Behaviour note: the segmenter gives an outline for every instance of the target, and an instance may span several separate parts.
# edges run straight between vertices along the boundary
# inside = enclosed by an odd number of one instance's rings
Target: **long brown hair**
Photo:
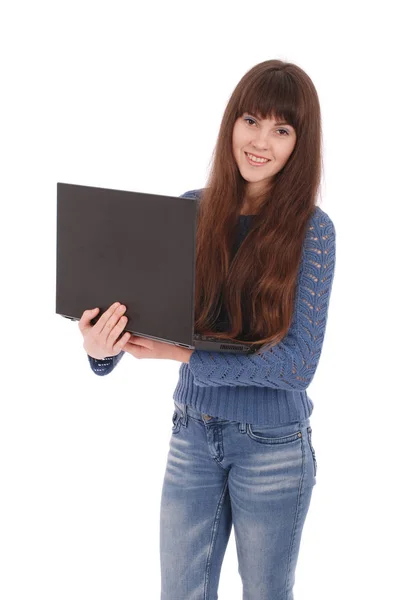
[[[269,60],[256,65],[245,74],[234,90],[225,109],[213,155],[213,160],[206,187],[202,191],[198,209],[196,244],[195,331],[202,334],[242,341],[246,344],[276,345],[283,339],[291,325],[296,291],[297,274],[302,257],[303,243],[309,220],[315,210],[321,175],[321,116],[317,92],[309,76],[298,65],[278,60]],[[244,200],[247,183],[240,174],[232,149],[232,135],[235,121],[246,112],[259,116],[285,120],[296,129],[296,144],[285,166],[276,174],[270,187],[253,200],[260,211],[254,217],[248,234],[233,258],[239,223],[239,216]],[[223,332],[218,332],[214,327],[223,302],[232,325]]]

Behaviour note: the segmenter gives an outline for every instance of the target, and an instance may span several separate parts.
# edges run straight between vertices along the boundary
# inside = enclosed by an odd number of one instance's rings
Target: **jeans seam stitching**
[[[301,503],[303,494],[303,487],[305,468],[305,453],[304,436],[301,437],[302,443],[301,445],[302,449],[302,472],[299,486],[296,511],[294,519],[294,523],[293,528],[287,563],[287,571],[285,583],[286,599],[288,598],[288,592],[287,588],[289,579],[290,569],[295,537],[299,519]]]
[[[212,529],[212,537],[209,549],[209,554],[207,558],[206,568],[205,575],[204,596],[204,600],[207,600],[207,594],[208,590],[211,560],[212,553],[215,546],[216,535],[220,521],[221,512],[223,503],[225,498],[228,485],[228,476],[227,476],[218,504],[216,513],[215,518]]]

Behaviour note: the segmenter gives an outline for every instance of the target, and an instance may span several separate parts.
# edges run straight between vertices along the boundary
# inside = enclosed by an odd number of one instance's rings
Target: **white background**
[[[395,2],[280,3],[276,2],[81,2],[4,2],[0,17],[1,83],[1,272],[0,559],[0,595],[3,600],[93,600],[159,599],[159,506],[172,423],[174,391],[180,363],[166,360],[138,360],[126,354],[114,372],[99,378],[90,369],[77,323],[55,315],[56,227],[56,182],[176,195],[205,185],[209,164],[226,103],[239,80],[254,64],[274,58],[296,63],[310,75],[318,91],[323,115],[325,166],[321,207],[333,219],[337,234],[337,262],[324,347],[317,372],[308,392],[315,405],[311,421],[318,467],[317,480],[302,539],[294,590],[296,600],[351,600],[395,597],[399,582],[399,428],[400,406],[399,297],[395,292],[399,276],[400,131],[399,44]],[[242,600],[233,529],[220,576],[219,599]]]

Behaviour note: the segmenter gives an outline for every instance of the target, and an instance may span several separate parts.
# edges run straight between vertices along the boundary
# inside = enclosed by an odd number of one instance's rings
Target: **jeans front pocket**
[[[302,437],[300,422],[280,426],[276,426],[247,424],[247,430],[246,430],[248,437],[257,442],[268,445],[285,444],[294,442],[301,439]]]
[[[307,428],[308,438],[309,443],[312,454],[314,466],[314,474],[316,477],[317,469],[317,463],[316,458],[315,451],[312,444],[312,429],[309,425]]]

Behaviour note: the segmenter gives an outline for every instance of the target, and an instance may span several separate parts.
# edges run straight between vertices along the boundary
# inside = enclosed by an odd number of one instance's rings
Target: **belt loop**
[[[245,433],[246,431],[246,423],[242,422],[240,422],[239,425],[239,430],[241,433]]]
[[[188,415],[187,414],[187,406],[184,402],[183,414],[182,421],[182,425],[187,426]]]

